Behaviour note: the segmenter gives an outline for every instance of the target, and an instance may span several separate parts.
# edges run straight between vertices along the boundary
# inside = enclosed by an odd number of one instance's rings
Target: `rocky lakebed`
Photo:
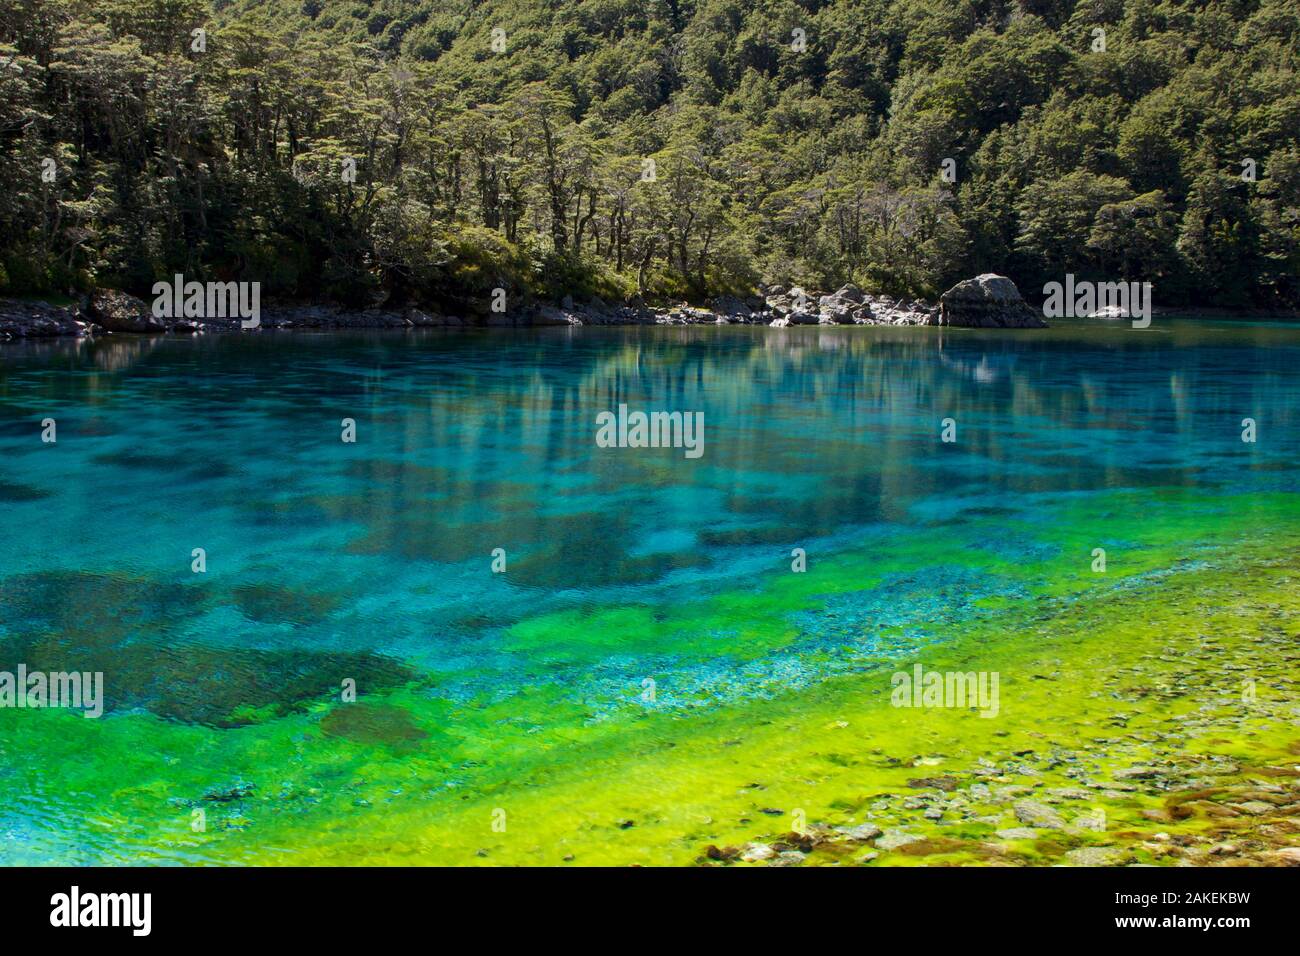
[[[970,731],[924,753],[897,753],[887,746],[868,749],[875,786],[841,802],[843,819],[810,819],[788,833],[769,826],[791,818],[791,808],[762,803],[763,780],[751,784],[758,811],[749,823],[766,835],[738,845],[703,845],[697,865],[813,865],[1174,866],[1300,866],[1300,740],[1295,692],[1300,656],[1295,640],[1295,604],[1290,595],[1298,560],[1288,557],[1252,561],[1229,572],[1206,565],[1165,580],[1159,592],[1134,591],[1086,610],[1076,603],[1052,627],[1092,626],[1131,611],[1160,629],[1113,652],[1095,648],[1090,678],[1070,673],[1069,659],[1094,641],[1047,642],[1023,675],[1038,697],[1028,709],[989,733],[974,714],[963,726]]]

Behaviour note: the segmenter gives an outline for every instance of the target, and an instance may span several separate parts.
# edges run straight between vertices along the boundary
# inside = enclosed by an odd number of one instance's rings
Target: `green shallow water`
[[[1059,786],[1118,767],[1190,754],[1276,770],[1297,738],[1293,700],[1300,328],[1167,320],[1146,332],[1079,324],[1016,335],[912,329],[674,329],[223,337],[5,346],[0,361],[0,668],[103,671],[107,713],[96,721],[62,710],[0,709],[0,858],[9,863],[693,863],[705,848],[771,839],[800,823],[877,821],[928,835],[921,852],[882,852],[873,863],[990,862],[987,839],[1004,807],[971,805],[931,821],[898,805],[916,776],[976,774],[984,760],[995,785]],[[890,707],[890,674],[918,663],[1001,674],[1000,713]],[[704,452],[597,447],[595,416],[618,407],[705,413]],[[1201,815],[1160,822],[1157,795],[1136,790],[1093,795],[1111,813],[1109,840],[1154,863],[1140,826],[1204,830]],[[1010,844],[995,862],[1050,862],[1103,834]],[[1240,674],[1250,674],[1259,698],[1240,706]],[[1073,754],[1053,767],[1014,752]],[[58,443],[40,442],[43,418],[57,420]],[[856,861],[855,854],[813,853],[809,862]],[[340,441],[341,419],[356,420],[357,442]],[[955,419],[957,441],[940,442],[941,419]],[[207,572],[191,572],[192,549],[206,550]],[[1257,441],[1240,441],[1245,417],[1257,421]],[[807,571],[791,571],[793,548],[807,552]],[[1093,571],[1093,549],[1106,549],[1106,573]],[[506,572],[492,573],[495,548],[506,551]]]

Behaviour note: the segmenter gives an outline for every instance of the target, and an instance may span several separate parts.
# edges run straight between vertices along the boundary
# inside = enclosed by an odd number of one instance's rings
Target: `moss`
[[[247,584],[233,588],[231,594],[235,602],[245,616],[254,621],[273,624],[282,622],[300,625],[319,623],[327,618],[342,604],[343,596],[335,592],[311,591],[267,584]]]
[[[298,706],[252,714],[258,722],[223,730],[124,711],[98,722],[67,714],[0,712],[0,745],[12,758],[13,775],[0,781],[0,797],[34,782],[96,801],[107,817],[135,820],[156,839],[131,850],[132,859],[171,859],[190,834],[186,816],[164,812],[167,796],[193,796],[231,779],[257,781],[244,828],[212,828],[196,852],[226,862],[558,864],[569,854],[585,865],[694,863],[708,847],[776,839],[788,831],[797,808],[809,823],[903,825],[923,842],[910,852],[882,850],[871,865],[1055,864],[1073,849],[1117,845],[1132,859],[1162,865],[1203,860],[1189,853],[1228,840],[1266,853],[1289,809],[1266,802],[1258,815],[1233,809],[1269,780],[1294,790],[1296,736],[1286,716],[1299,604],[1293,520],[1281,502],[1237,538],[1206,522],[1195,545],[1161,540],[1186,533],[1177,520],[1152,527],[1128,574],[1077,575],[1066,560],[1017,601],[951,618],[941,629],[943,641],[911,657],[935,668],[997,670],[1003,676],[1001,710],[995,721],[965,710],[891,708],[889,661],[766,694],[717,697],[691,710],[645,707],[630,686],[622,706],[605,706],[586,684],[537,678],[496,694],[459,696],[372,685],[362,705],[329,705],[321,687],[362,662],[301,655],[243,658],[179,647],[171,660],[156,641],[144,659],[125,658],[124,674],[153,668],[155,680],[189,689],[169,698],[180,714],[195,715],[196,697],[219,695],[209,713],[229,715],[286,693]],[[575,674],[612,653],[762,656],[796,637],[787,619],[792,610],[826,608],[829,595],[858,593],[871,578],[862,556],[847,552],[815,561],[804,576],[772,571],[748,589],[702,596],[663,610],[634,606],[534,615],[500,635],[511,653],[560,659]],[[1032,841],[999,841],[994,831],[1016,824],[1006,801],[975,797],[969,785],[980,779],[1037,794],[1086,788],[1087,799],[1045,797],[1069,825],[1098,807],[1106,812],[1106,832],[1047,832]],[[75,578],[66,580],[140,622],[150,589]],[[965,797],[978,822],[951,811],[934,821],[901,806],[907,797]],[[1151,766],[1163,777],[1136,777],[1131,790],[1109,790],[1118,772]],[[807,863],[861,860],[862,854],[816,848]],[[26,580],[18,609],[30,624],[39,582]],[[1256,681],[1257,700],[1243,707],[1240,676]],[[908,783],[957,780],[953,790],[909,788]],[[162,591],[162,606],[189,607],[184,595]],[[508,815],[506,833],[491,830],[498,808]],[[900,548],[899,567],[925,560]],[[81,617],[60,610],[59,619],[80,628]],[[1223,547],[1204,552],[1199,542],[1217,538]]]
[[[0,620],[10,632],[0,639],[0,667],[12,670],[21,662],[30,670],[103,672],[106,711],[113,714],[140,708],[168,719],[219,727],[245,726],[275,716],[305,711],[313,701],[338,694],[345,678],[368,690],[385,690],[416,680],[416,673],[398,661],[368,652],[307,652],[221,647],[177,639],[213,601],[202,588],[131,576],[57,571],[6,578],[1,584]],[[244,604],[265,620],[321,620],[338,598],[272,589],[243,592]]]
[[[384,703],[360,703],[341,704],[333,708],[321,721],[321,731],[328,736],[344,738],[358,743],[387,746],[397,750],[410,750],[430,736],[417,725],[409,711]]]

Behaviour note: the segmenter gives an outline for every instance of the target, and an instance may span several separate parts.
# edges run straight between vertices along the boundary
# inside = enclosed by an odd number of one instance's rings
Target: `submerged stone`
[[[5,502],[17,503],[40,500],[50,497],[52,493],[46,490],[19,483],[16,483],[0,480],[0,501]]]
[[[1118,864],[1126,857],[1127,853],[1124,849],[1116,847],[1083,847],[1068,851],[1064,854],[1063,861],[1072,866],[1090,867],[1111,866]]]
[[[324,620],[342,604],[341,595],[317,591],[309,591],[268,584],[248,584],[234,588],[231,594],[243,614],[254,622],[271,624],[285,622],[301,625],[318,623]]]
[[[335,707],[321,721],[321,731],[328,736],[339,737],[359,743],[391,746],[396,749],[411,749],[430,736],[417,725],[409,712],[392,704],[359,702]]]
[[[239,781],[229,786],[211,789],[205,792],[203,799],[207,801],[222,802],[230,802],[244,799],[251,796],[255,790],[255,785],[244,781]]]
[[[0,620],[12,633],[0,640],[0,669],[24,663],[29,670],[103,672],[105,714],[141,708],[166,719],[224,728],[242,726],[305,710],[311,703],[338,692],[345,678],[374,691],[415,681],[416,674],[400,662],[370,651],[332,652],[221,647],[176,640],[187,624],[205,610],[209,601],[201,588],[133,577],[73,571],[57,571],[14,576],[0,582]]]

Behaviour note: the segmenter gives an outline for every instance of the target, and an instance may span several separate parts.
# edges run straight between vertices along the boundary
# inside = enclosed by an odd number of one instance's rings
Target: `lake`
[[[1294,674],[1295,620],[1276,576],[1295,546],[1300,456],[1300,325],[1157,317],[1149,330],[1083,320],[1040,331],[722,327],[242,335],[37,342],[0,346],[0,669],[103,673],[103,717],[56,709],[0,709],[0,859],[7,863],[235,862],[686,863],[708,846],[764,841],[801,823],[906,822],[906,780],[1008,760],[995,776],[1018,780],[1013,747],[1045,729],[1084,766],[1105,751],[1097,698],[1152,686],[1120,708],[1172,727],[1192,709],[1229,692],[1224,670],[1174,660],[1179,679],[1158,676],[1171,634],[1226,641],[1218,650],[1274,688]],[[890,708],[890,674],[945,662],[1002,675],[1000,716]],[[702,451],[598,444],[597,416],[620,409],[701,415]],[[932,853],[950,852],[997,814],[972,798],[913,824],[948,828]],[[1238,715],[1226,732],[1267,763],[1281,710]],[[1263,647],[1246,608],[1273,619],[1286,639]],[[1122,792],[1102,802],[1137,819],[1142,795]],[[1194,599],[1216,586],[1237,588],[1212,611]],[[1079,781],[1067,762],[1034,770]],[[1048,851],[1008,845],[1030,863]],[[1149,760],[1157,733],[1131,753]],[[1207,623],[1227,606],[1232,627]]]

